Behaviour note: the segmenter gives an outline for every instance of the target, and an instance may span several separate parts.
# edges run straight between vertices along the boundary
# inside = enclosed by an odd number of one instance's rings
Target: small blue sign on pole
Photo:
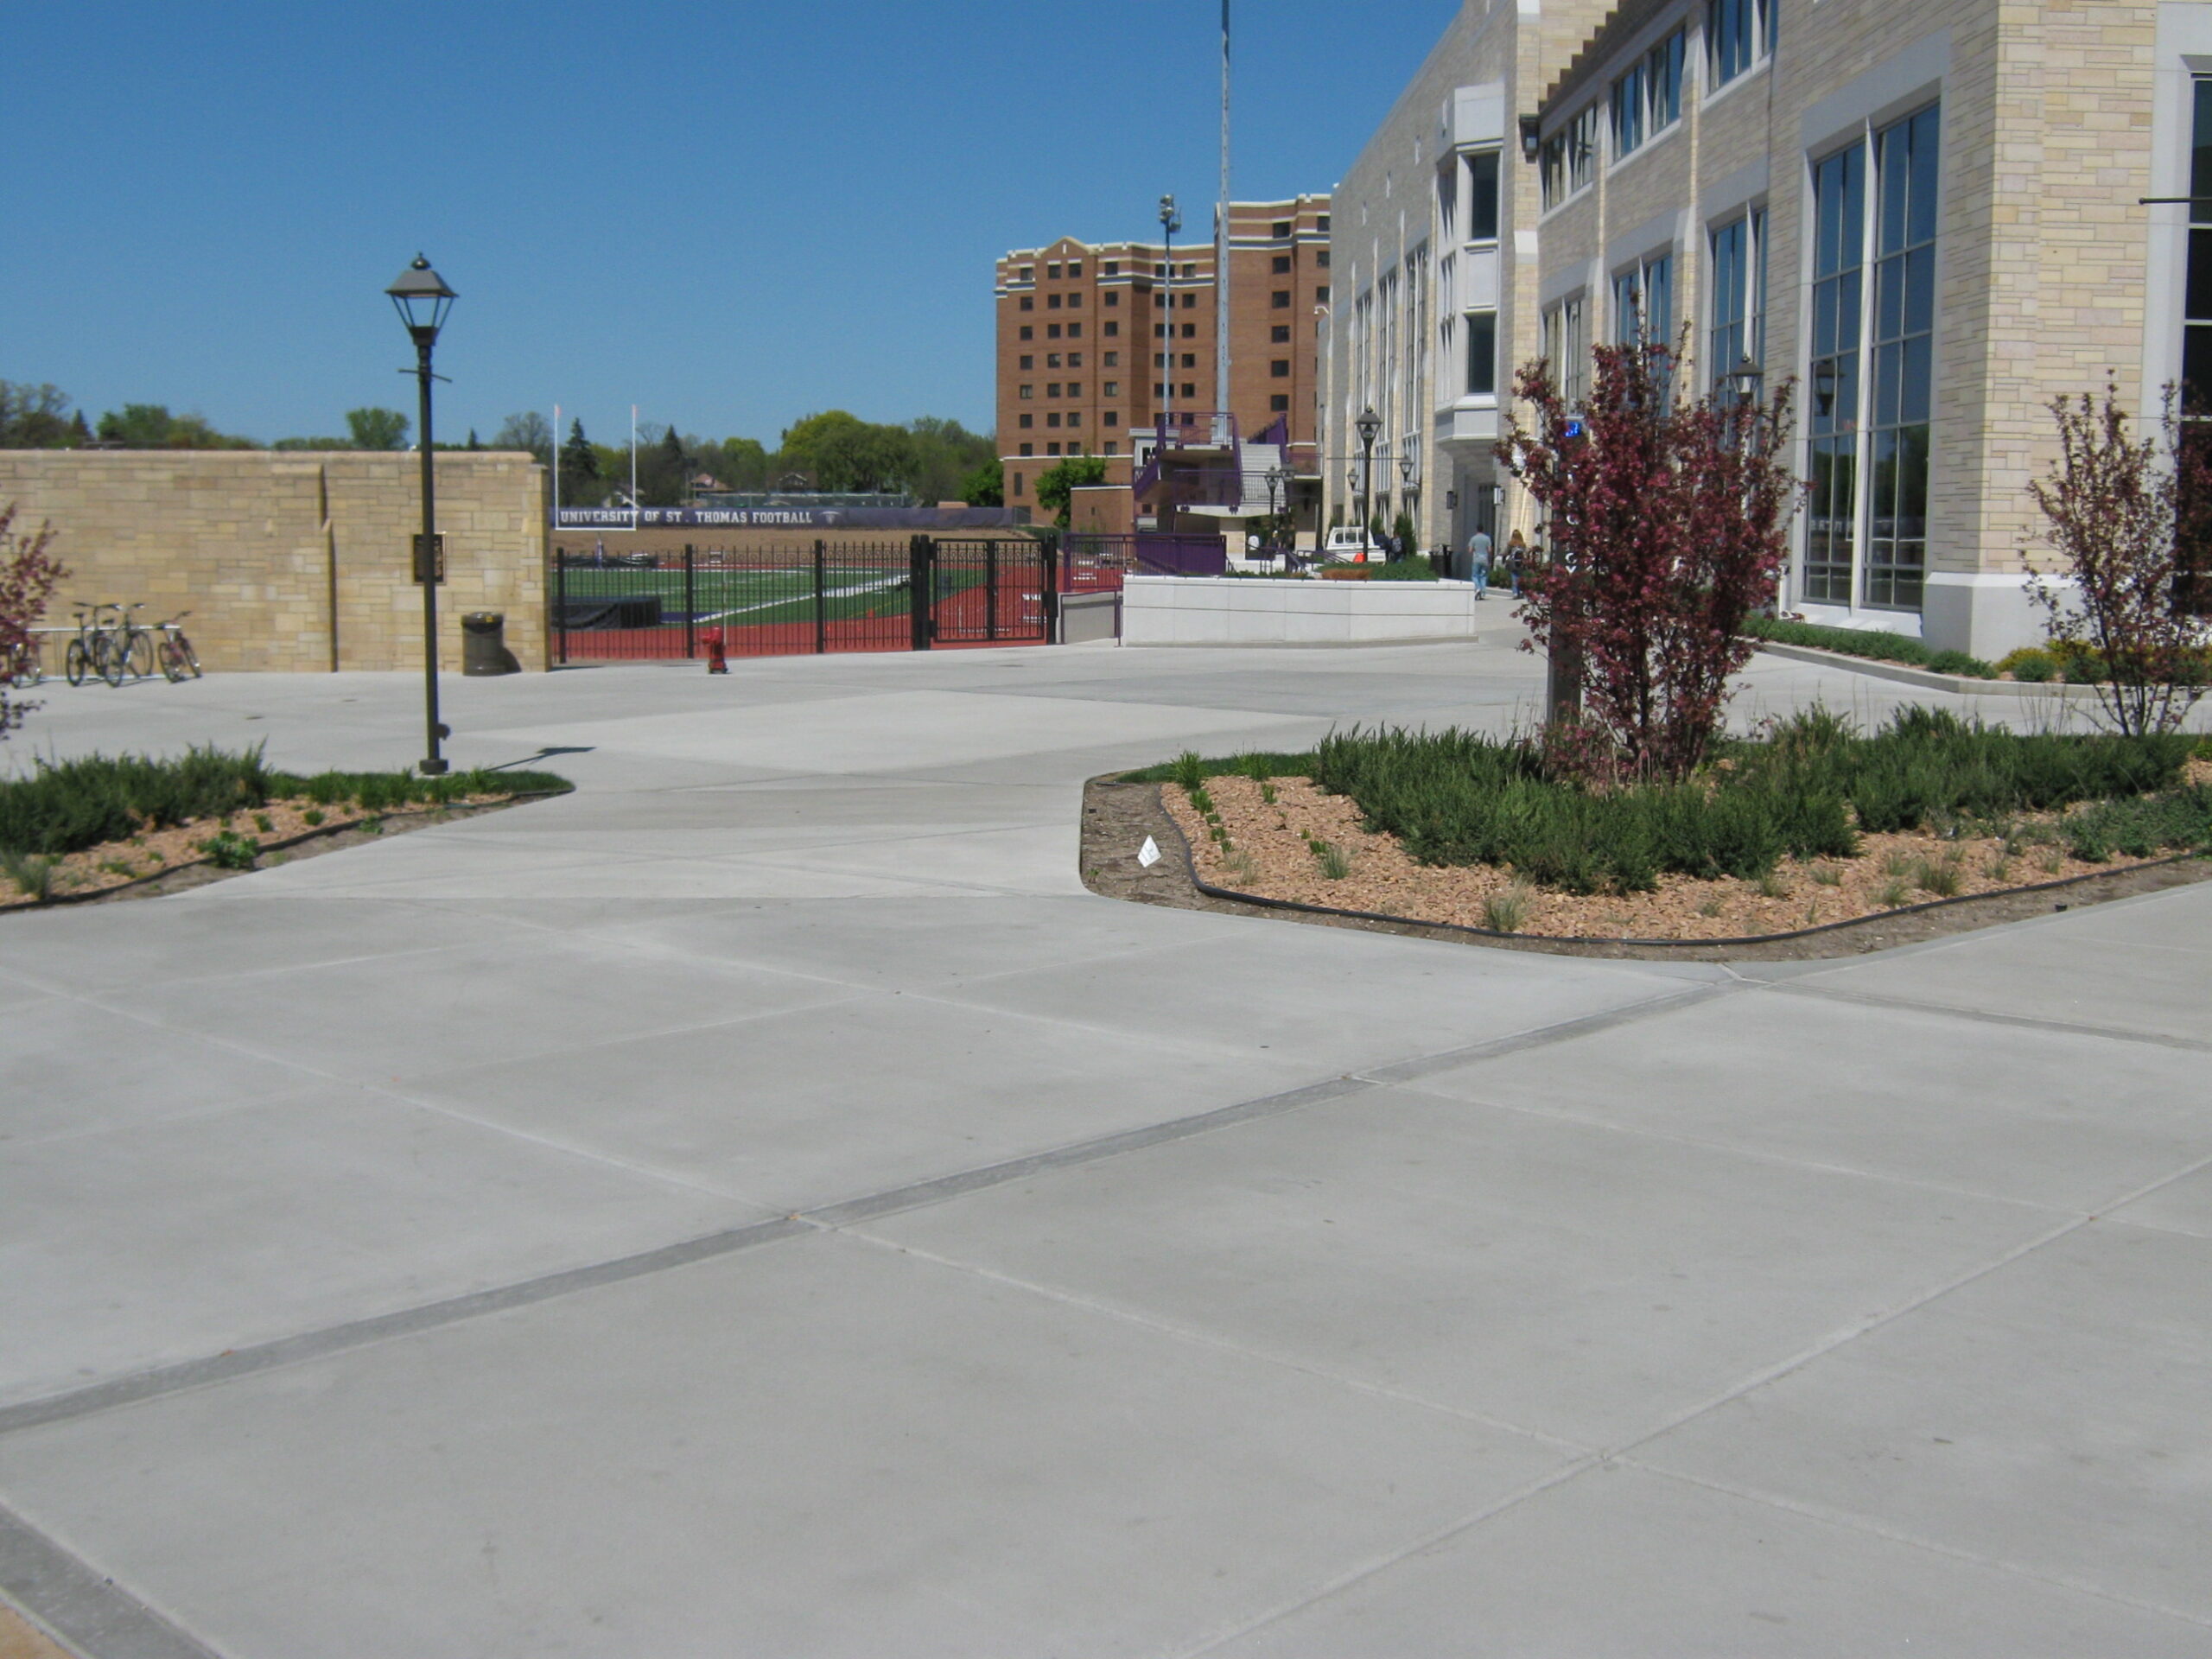
[[[1576,440],[1584,436],[1584,423],[1580,416],[1570,416],[1563,423],[1562,435],[1568,440]]]

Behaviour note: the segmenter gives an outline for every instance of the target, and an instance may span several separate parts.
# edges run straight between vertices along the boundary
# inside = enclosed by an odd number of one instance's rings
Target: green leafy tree
[[[911,487],[916,463],[913,435],[905,429],[865,423],[844,410],[830,410],[805,417],[784,432],[777,467],[779,474],[803,473],[811,478],[816,490],[837,493],[895,492]]]
[[[1035,487],[1039,505],[1053,512],[1053,524],[1063,530],[1070,527],[1071,492],[1075,487],[1104,483],[1107,471],[1104,459],[1092,455],[1067,458],[1039,475]]]
[[[771,458],[759,440],[733,436],[723,439],[712,467],[722,481],[732,490],[755,491],[765,488],[771,475]]]
[[[352,446],[358,450],[395,451],[404,446],[410,424],[408,416],[398,411],[372,406],[347,410],[345,417]]]
[[[1003,466],[998,457],[993,455],[974,470],[963,481],[958,498],[970,505],[996,507],[1004,505]]]
[[[1414,550],[1414,525],[1409,512],[1402,510],[1397,515],[1392,525],[1392,532],[1397,547],[1402,555],[1408,555]]]
[[[909,422],[906,429],[913,456],[908,486],[923,504],[966,498],[967,483],[976,472],[995,458],[996,446],[991,436],[969,431],[956,420],[924,416]]]
[[[134,448],[248,448],[255,447],[249,440],[225,435],[196,413],[174,416],[165,404],[126,404],[121,410],[104,413],[97,428],[100,440]]]
[[[81,410],[70,419],[70,399],[57,387],[48,384],[11,383],[0,380],[0,448],[38,448],[67,447],[87,437]]]
[[[638,453],[638,478],[639,505],[648,506],[677,506],[686,502],[691,461],[688,447],[673,427],[668,427],[655,438],[647,431],[641,431],[640,437],[645,440]]]

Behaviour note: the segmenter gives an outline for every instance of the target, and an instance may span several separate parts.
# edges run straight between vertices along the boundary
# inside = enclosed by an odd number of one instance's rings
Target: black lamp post
[[[1838,366],[1834,357],[1827,357],[1820,359],[1814,366],[1814,378],[1815,413],[1825,419],[1833,412],[1839,380]]]
[[[1354,423],[1363,448],[1361,539],[1362,558],[1365,557],[1368,537],[1371,534],[1372,506],[1372,475],[1373,448],[1382,422],[1370,404]]]
[[[456,296],[420,253],[386,290],[416,347],[419,395],[419,435],[422,516],[421,542],[416,555],[416,576],[423,591],[427,753],[418,766],[425,775],[442,775],[449,769],[440,746],[450,731],[440,721],[437,674],[436,586],[439,575],[435,526],[432,410],[432,353],[438,334]]]
[[[1284,537],[1284,528],[1281,521],[1288,486],[1294,475],[1287,467],[1279,464],[1268,469],[1265,475],[1270,495],[1272,529],[1278,538]],[[1287,572],[1291,568],[1294,537],[1282,539],[1284,566]]]

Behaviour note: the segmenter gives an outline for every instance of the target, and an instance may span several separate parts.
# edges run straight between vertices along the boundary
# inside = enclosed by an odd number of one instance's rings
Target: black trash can
[[[519,672],[518,660],[506,649],[504,640],[504,613],[480,611],[464,613],[461,618],[463,637],[462,673],[467,677],[492,677]]]

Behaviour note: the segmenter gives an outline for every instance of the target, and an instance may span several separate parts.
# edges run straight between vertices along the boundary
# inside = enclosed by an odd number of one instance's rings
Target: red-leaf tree
[[[2071,583],[2063,587],[2033,577],[2028,592],[2048,612],[2048,636],[2057,645],[2093,652],[2100,670],[2095,692],[2102,712],[2121,733],[2135,735],[2174,730],[2207,690],[2207,607],[2212,607],[2212,469],[2203,439],[2177,416],[2174,388],[2166,387],[2158,432],[2134,439],[2115,384],[2108,381],[2101,404],[2087,394],[2051,403],[2062,452],[2045,479],[2030,485]]]
[[[1522,367],[1515,391],[1535,412],[1533,431],[1516,427],[1495,452],[1545,509],[1548,561],[1540,581],[1525,584],[1519,613],[1531,629],[1527,647],[1580,667],[1582,717],[1610,737],[1624,766],[1636,775],[1682,778],[1703,759],[1724,710],[1729,677],[1749,659],[1753,645],[1738,632],[1745,616],[1772,604],[1787,557],[1786,524],[1802,488],[1783,463],[1794,388],[1785,382],[1764,404],[1742,402],[1726,387],[1692,401],[1681,394],[1675,351],[1649,342],[1596,348],[1592,391],[1582,408],[1570,407],[1543,359]]]
[[[32,641],[31,629],[36,625],[55,586],[67,572],[49,554],[54,531],[46,525],[32,535],[18,535],[13,528],[17,509],[13,503],[0,511],[0,741],[19,724],[34,704],[12,696],[17,669]]]

